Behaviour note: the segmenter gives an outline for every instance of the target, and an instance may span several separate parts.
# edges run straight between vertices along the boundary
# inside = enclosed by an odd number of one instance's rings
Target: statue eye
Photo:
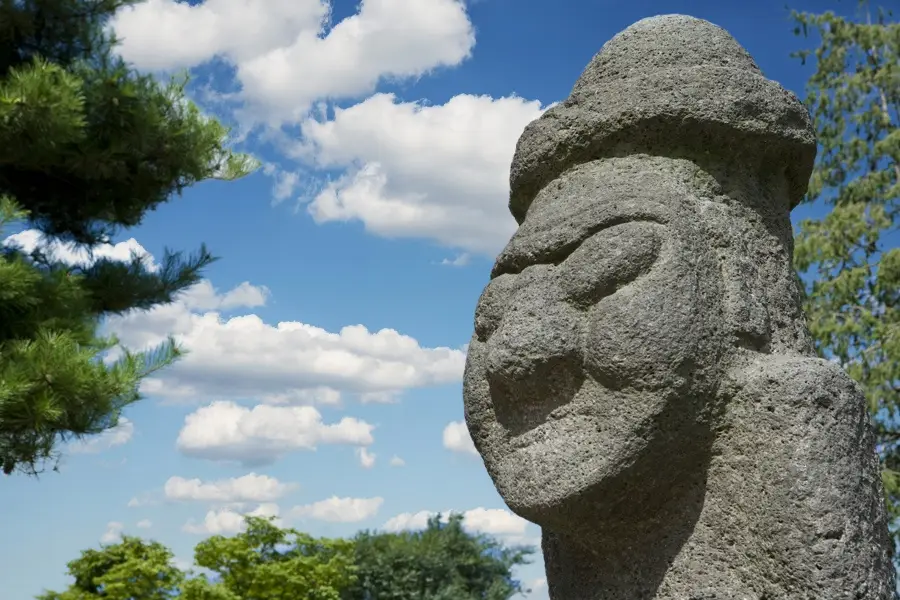
[[[475,313],[475,333],[479,340],[483,342],[487,340],[499,325],[508,306],[515,289],[518,275],[510,274],[503,274],[494,278],[485,288],[478,302]]]
[[[566,300],[575,306],[586,308],[595,304],[601,299],[614,293],[623,286],[633,281],[650,269],[659,256],[663,238],[662,225],[646,221],[640,221],[621,224],[601,231],[587,239],[559,264],[557,273]]]

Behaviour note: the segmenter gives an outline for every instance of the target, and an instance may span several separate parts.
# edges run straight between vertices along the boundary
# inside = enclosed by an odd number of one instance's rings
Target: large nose
[[[519,305],[509,310],[504,316],[502,323],[487,342],[487,375],[497,419],[514,434],[524,432],[543,423],[552,410],[570,401],[580,387],[583,375],[580,347],[581,329],[581,316],[577,310],[559,301],[548,305]]]

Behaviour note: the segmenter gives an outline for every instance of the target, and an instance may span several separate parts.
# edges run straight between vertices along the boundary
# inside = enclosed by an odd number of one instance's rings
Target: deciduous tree
[[[847,19],[829,11],[822,14],[792,12],[798,35],[818,34],[819,47],[795,54],[805,62],[813,56],[816,69],[807,83],[806,98],[818,134],[819,152],[806,200],[827,213],[823,218],[802,221],[795,242],[795,266],[806,282],[806,306],[811,331],[820,354],[840,362],[865,391],[877,431],[877,446],[883,469],[883,479],[895,537],[900,523],[900,336],[900,249],[897,229],[900,222],[900,44],[900,25],[892,20],[892,15],[879,9],[874,14],[866,2],[859,3],[861,18]]]
[[[355,538],[355,548],[357,581],[342,595],[342,600],[508,600],[523,591],[521,583],[513,579],[512,568],[526,563],[533,549],[526,547],[507,547],[489,536],[468,533],[463,528],[463,516],[453,513],[445,523],[438,514],[430,518],[424,530],[398,533],[364,532]]]
[[[37,600],[166,600],[176,597],[182,600],[509,600],[524,590],[519,582],[513,579],[512,568],[526,563],[532,547],[509,547],[488,536],[465,532],[460,515],[452,515],[445,523],[438,515],[430,519],[424,531],[395,533],[363,532],[351,539],[314,538],[295,529],[279,527],[272,519],[247,516],[245,531],[230,537],[217,535],[200,542],[195,549],[194,564],[204,572],[182,571],[174,565],[172,552],[159,543],[126,536],[118,543],[104,546],[99,550],[88,550],[67,565],[74,582],[64,592],[45,592]]]
[[[172,552],[161,544],[126,536],[119,543],[108,545],[98,550],[88,550],[68,564],[68,573],[76,580],[63,592],[45,592],[37,600],[169,600],[174,597],[184,600],[339,600],[341,591],[351,584],[354,578],[352,541],[310,537],[293,529],[283,529],[263,517],[248,517],[245,531],[232,537],[214,536],[199,543],[195,549],[194,563],[207,573],[184,572],[174,565]]]

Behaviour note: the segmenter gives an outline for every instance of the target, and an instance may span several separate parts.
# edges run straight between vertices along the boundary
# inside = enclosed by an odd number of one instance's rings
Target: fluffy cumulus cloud
[[[237,119],[246,126],[263,123],[278,132],[284,124],[301,124],[300,144],[288,153],[307,168],[327,170],[330,179],[318,186],[306,186],[301,195],[311,216],[319,223],[356,220],[377,236],[427,239],[463,251],[446,265],[463,266],[470,258],[467,253],[496,254],[516,227],[506,208],[509,165],[517,139],[526,124],[544,112],[540,102],[514,96],[497,98],[460,94],[441,105],[400,101],[392,95],[375,93],[379,82],[419,77],[439,67],[456,66],[471,55],[476,40],[464,0],[363,0],[354,14],[331,25],[331,3],[326,0],[272,0],[263,11],[248,0],[210,0],[194,5],[174,0],[149,0],[121,10],[111,24],[122,40],[121,54],[141,68],[166,69],[196,66],[217,58],[231,66],[239,92],[225,92],[220,84],[212,96],[233,106]],[[316,180],[316,174],[268,163],[263,171],[274,179],[273,200],[282,202],[295,194],[302,180]],[[334,101],[369,97],[345,109],[333,107]]]
[[[546,109],[540,103],[513,96],[498,98],[460,94],[441,105],[399,101],[393,95],[375,93],[380,82],[416,78],[440,68],[457,66],[472,54],[476,39],[464,0],[361,0],[356,13],[333,23],[329,0],[272,0],[262,9],[249,0],[208,0],[194,5],[176,0],[148,0],[120,10],[110,24],[122,41],[121,54],[140,68],[161,70],[198,66],[217,58],[229,66],[234,82],[216,82],[210,96],[231,106],[245,131],[258,123],[282,133],[281,126],[301,124],[301,142],[291,155],[313,169],[338,170],[342,174],[302,193],[309,212],[318,223],[358,220],[374,235],[428,239],[464,252],[445,264],[461,266],[469,260],[467,253],[495,254],[516,228],[506,208],[509,163],[522,128]],[[274,178],[274,201],[290,199],[303,180],[314,180],[316,175],[266,163],[264,172]],[[334,107],[335,101],[367,98],[343,110]]]
[[[194,6],[174,0],[149,0],[120,11],[110,25],[123,41],[120,52],[140,68],[160,70],[196,66],[218,57],[233,66],[242,101],[256,119],[274,123],[300,119],[316,99],[360,97],[373,91],[380,80],[418,77],[439,67],[456,66],[470,55],[476,39],[463,0],[363,0],[356,13],[329,27],[331,3],[326,0],[270,0],[263,11],[253,0],[208,0]]]
[[[128,261],[134,256],[140,257],[149,271],[156,271],[159,266],[145,248],[133,238],[114,244],[101,244],[94,247],[89,251],[85,246],[72,243],[65,243],[53,238],[49,238],[36,229],[28,229],[6,237],[1,244],[5,247],[16,247],[28,253],[38,249],[50,259],[56,260],[73,265],[88,265],[97,259],[104,258],[120,261]]]
[[[185,532],[197,534],[222,535],[240,532],[245,527],[245,516],[275,517],[274,522],[281,527],[283,523],[278,517],[281,511],[276,503],[265,503],[248,512],[240,512],[231,508],[223,508],[208,511],[201,523],[190,519],[182,528]]]
[[[249,408],[227,401],[219,401],[198,409],[187,416],[176,442],[178,449],[185,454],[215,460],[236,461],[246,465],[267,464],[293,450],[313,450],[323,444],[337,444],[365,446],[373,442],[372,425],[351,417],[344,417],[337,423],[325,424],[318,410],[311,406],[285,407],[262,405]]]
[[[273,200],[273,204],[277,204],[290,198],[295,192],[301,184],[300,173],[282,170],[275,163],[265,163],[262,168],[262,172],[274,180],[272,190]]]
[[[95,454],[128,443],[133,437],[135,428],[133,422],[126,418],[122,417],[116,426],[106,430],[102,433],[72,442],[68,448],[70,452],[84,454]]]
[[[177,302],[109,318],[104,327],[118,336],[124,346],[134,350],[146,350],[158,345],[172,334],[190,353],[157,377],[144,380],[142,390],[146,394],[196,402],[211,399],[255,399],[274,404],[339,404],[342,393],[351,393],[363,401],[378,402],[392,401],[403,389],[457,382],[461,377],[465,360],[464,348],[423,348],[416,340],[389,328],[371,332],[363,325],[349,325],[334,333],[296,320],[270,324],[251,313],[227,317],[226,313],[264,307],[270,295],[268,288],[244,282],[227,291],[219,291],[206,279],[178,295]],[[154,259],[136,240],[100,245],[90,255],[82,248],[49,241],[32,229],[4,238],[3,245],[16,245],[27,251],[37,248],[69,264],[84,264],[101,257],[127,261],[135,253],[152,269],[159,268]]]
[[[101,544],[113,544],[118,542],[122,536],[124,528],[124,524],[120,522],[112,521],[107,524],[106,529],[100,538]]]
[[[368,449],[364,447],[361,447],[356,450],[359,461],[361,466],[366,469],[371,469],[375,464],[376,459],[376,455],[368,451]]]
[[[284,483],[273,477],[251,473],[244,476],[216,481],[203,481],[196,478],[190,479],[174,476],[168,479],[165,484],[163,490],[165,499],[175,501],[195,501],[213,503],[243,503],[247,502],[266,503],[277,500],[298,487],[295,483]]]
[[[146,394],[178,401],[200,402],[213,399],[245,400],[250,399],[272,404],[338,404],[347,393],[363,401],[390,401],[405,389],[457,382],[461,377],[465,361],[464,349],[443,347],[425,348],[412,338],[389,328],[371,332],[364,325],[350,325],[335,333],[300,321],[286,321],[271,325],[252,313],[226,317],[222,312],[262,306],[269,296],[267,289],[246,283],[222,293],[205,280],[187,291],[174,303],[110,318],[105,326],[118,336],[124,346],[137,350],[152,348],[172,334],[189,353],[181,360],[143,383],[142,391]]]
[[[266,323],[253,313],[226,318],[222,312],[263,306],[269,295],[268,289],[245,282],[223,293],[204,280],[182,294],[177,301],[148,311],[136,311],[107,319],[106,329],[117,334],[124,346],[136,350],[151,349],[172,334],[189,352],[185,358],[159,374],[142,382],[142,391],[149,396],[202,402],[220,398],[187,416],[176,445],[183,453],[218,460],[236,461],[249,465],[268,463],[292,450],[313,449],[322,444],[371,445],[373,426],[351,417],[327,425],[312,404],[337,404],[347,391],[366,403],[392,401],[404,389],[459,381],[464,367],[465,348],[422,348],[415,339],[388,328],[372,333],[362,325],[348,326],[335,333],[300,322]],[[124,444],[134,435],[134,425],[124,418],[116,428],[71,446],[74,452],[89,453]],[[53,247],[31,231],[4,240],[30,250],[39,246],[72,263],[89,261],[93,258],[72,247]],[[123,260],[136,253],[155,266],[153,259],[134,239],[120,244],[99,246],[92,257],[104,255]],[[368,468],[375,462],[371,453],[359,451],[360,464]],[[238,405],[235,401],[249,399],[263,403],[251,408]],[[130,505],[142,504],[146,499],[134,499]]]
[[[509,538],[520,538],[525,536],[529,522],[505,509],[488,509],[480,507],[459,513],[463,515],[463,525],[468,531]],[[382,527],[385,531],[393,532],[422,529],[426,527],[428,519],[435,515],[435,511],[420,511],[416,513],[402,513],[391,518]],[[457,511],[442,511],[442,520],[446,520],[448,515]]]
[[[149,519],[145,519],[138,521],[136,524],[137,527],[143,529],[148,529],[152,527],[152,523]]]
[[[322,168],[347,169],[344,175],[326,185],[311,201],[306,209],[317,222],[357,220],[373,233],[381,236],[423,238],[463,250],[487,254],[497,253],[516,228],[507,208],[509,166],[518,138],[525,126],[545,110],[538,101],[528,101],[515,96],[495,99],[488,96],[458,95],[442,105],[431,106],[418,102],[400,102],[393,94],[377,94],[347,109],[335,109],[332,120],[307,119],[302,125],[302,137],[294,151],[296,157]],[[464,264],[468,257],[447,261]]]
[[[465,266],[469,264],[471,260],[471,255],[468,253],[461,253],[452,258],[445,258],[440,261],[440,264],[444,266],[457,267],[461,267]]]
[[[227,311],[242,308],[254,308],[264,306],[269,296],[269,290],[263,286],[255,286],[246,281],[225,293],[221,293],[207,280],[202,280],[178,296],[180,302],[185,308],[196,311]]]
[[[477,456],[478,454],[464,421],[452,422],[447,425],[443,431],[443,444],[445,448],[453,452],[470,455]]]
[[[382,497],[361,498],[341,497],[333,496],[333,497],[307,505],[299,505],[292,508],[290,512],[291,517],[339,523],[356,523],[369,519],[377,514],[384,501]]]

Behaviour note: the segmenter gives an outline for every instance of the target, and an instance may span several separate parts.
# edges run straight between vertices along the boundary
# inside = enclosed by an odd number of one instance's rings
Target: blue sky
[[[233,532],[242,511],[278,515],[285,523],[319,536],[349,536],[361,528],[419,527],[429,511],[465,511],[468,526],[513,543],[537,543],[540,531],[507,511],[472,448],[462,423],[461,374],[476,301],[488,278],[492,260],[516,226],[506,211],[506,183],[512,150],[523,127],[550,104],[564,99],[585,65],[606,40],[641,17],[678,12],[704,18],[728,29],[751,53],[766,75],[801,95],[810,70],[788,55],[810,43],[794,36],[784,0],[737,2],[686,0],[525,2],[518,0],[380,0],[327,2],[323,0],[211,0],[191,6],[166,0],[151,0],[115,20],[125,56],[146,71],[190,68],[196,77],[192,93],[206,110],[237,126],[242,149],[258,155],[267,168],[237,183],[204,182],[148,216],[140,227],[122,233],[108,252],[125,256],[131,248],[159,257],[164,247],[192,251],[203,241],[222,259],[207,271],[208,279],[173,305],[109,323],[132,348],[147,347],[174,332],[191,354],[145,387],[148,398],[128,411],[119,430],[68,450],[59,473],[48,472],[39,479],[11,476],[0,487],[0,550],[5,600],[23,600],[66,585],[65,562],[123,531],[158,539],[186,561],[205,534]],[[855,1],[799,0],[791,5],[798,10],[852,12]],[[539,557],[518,574],[541,600],[543,567]],[[25,245],[37,239],[27,230],[16,239]]]

